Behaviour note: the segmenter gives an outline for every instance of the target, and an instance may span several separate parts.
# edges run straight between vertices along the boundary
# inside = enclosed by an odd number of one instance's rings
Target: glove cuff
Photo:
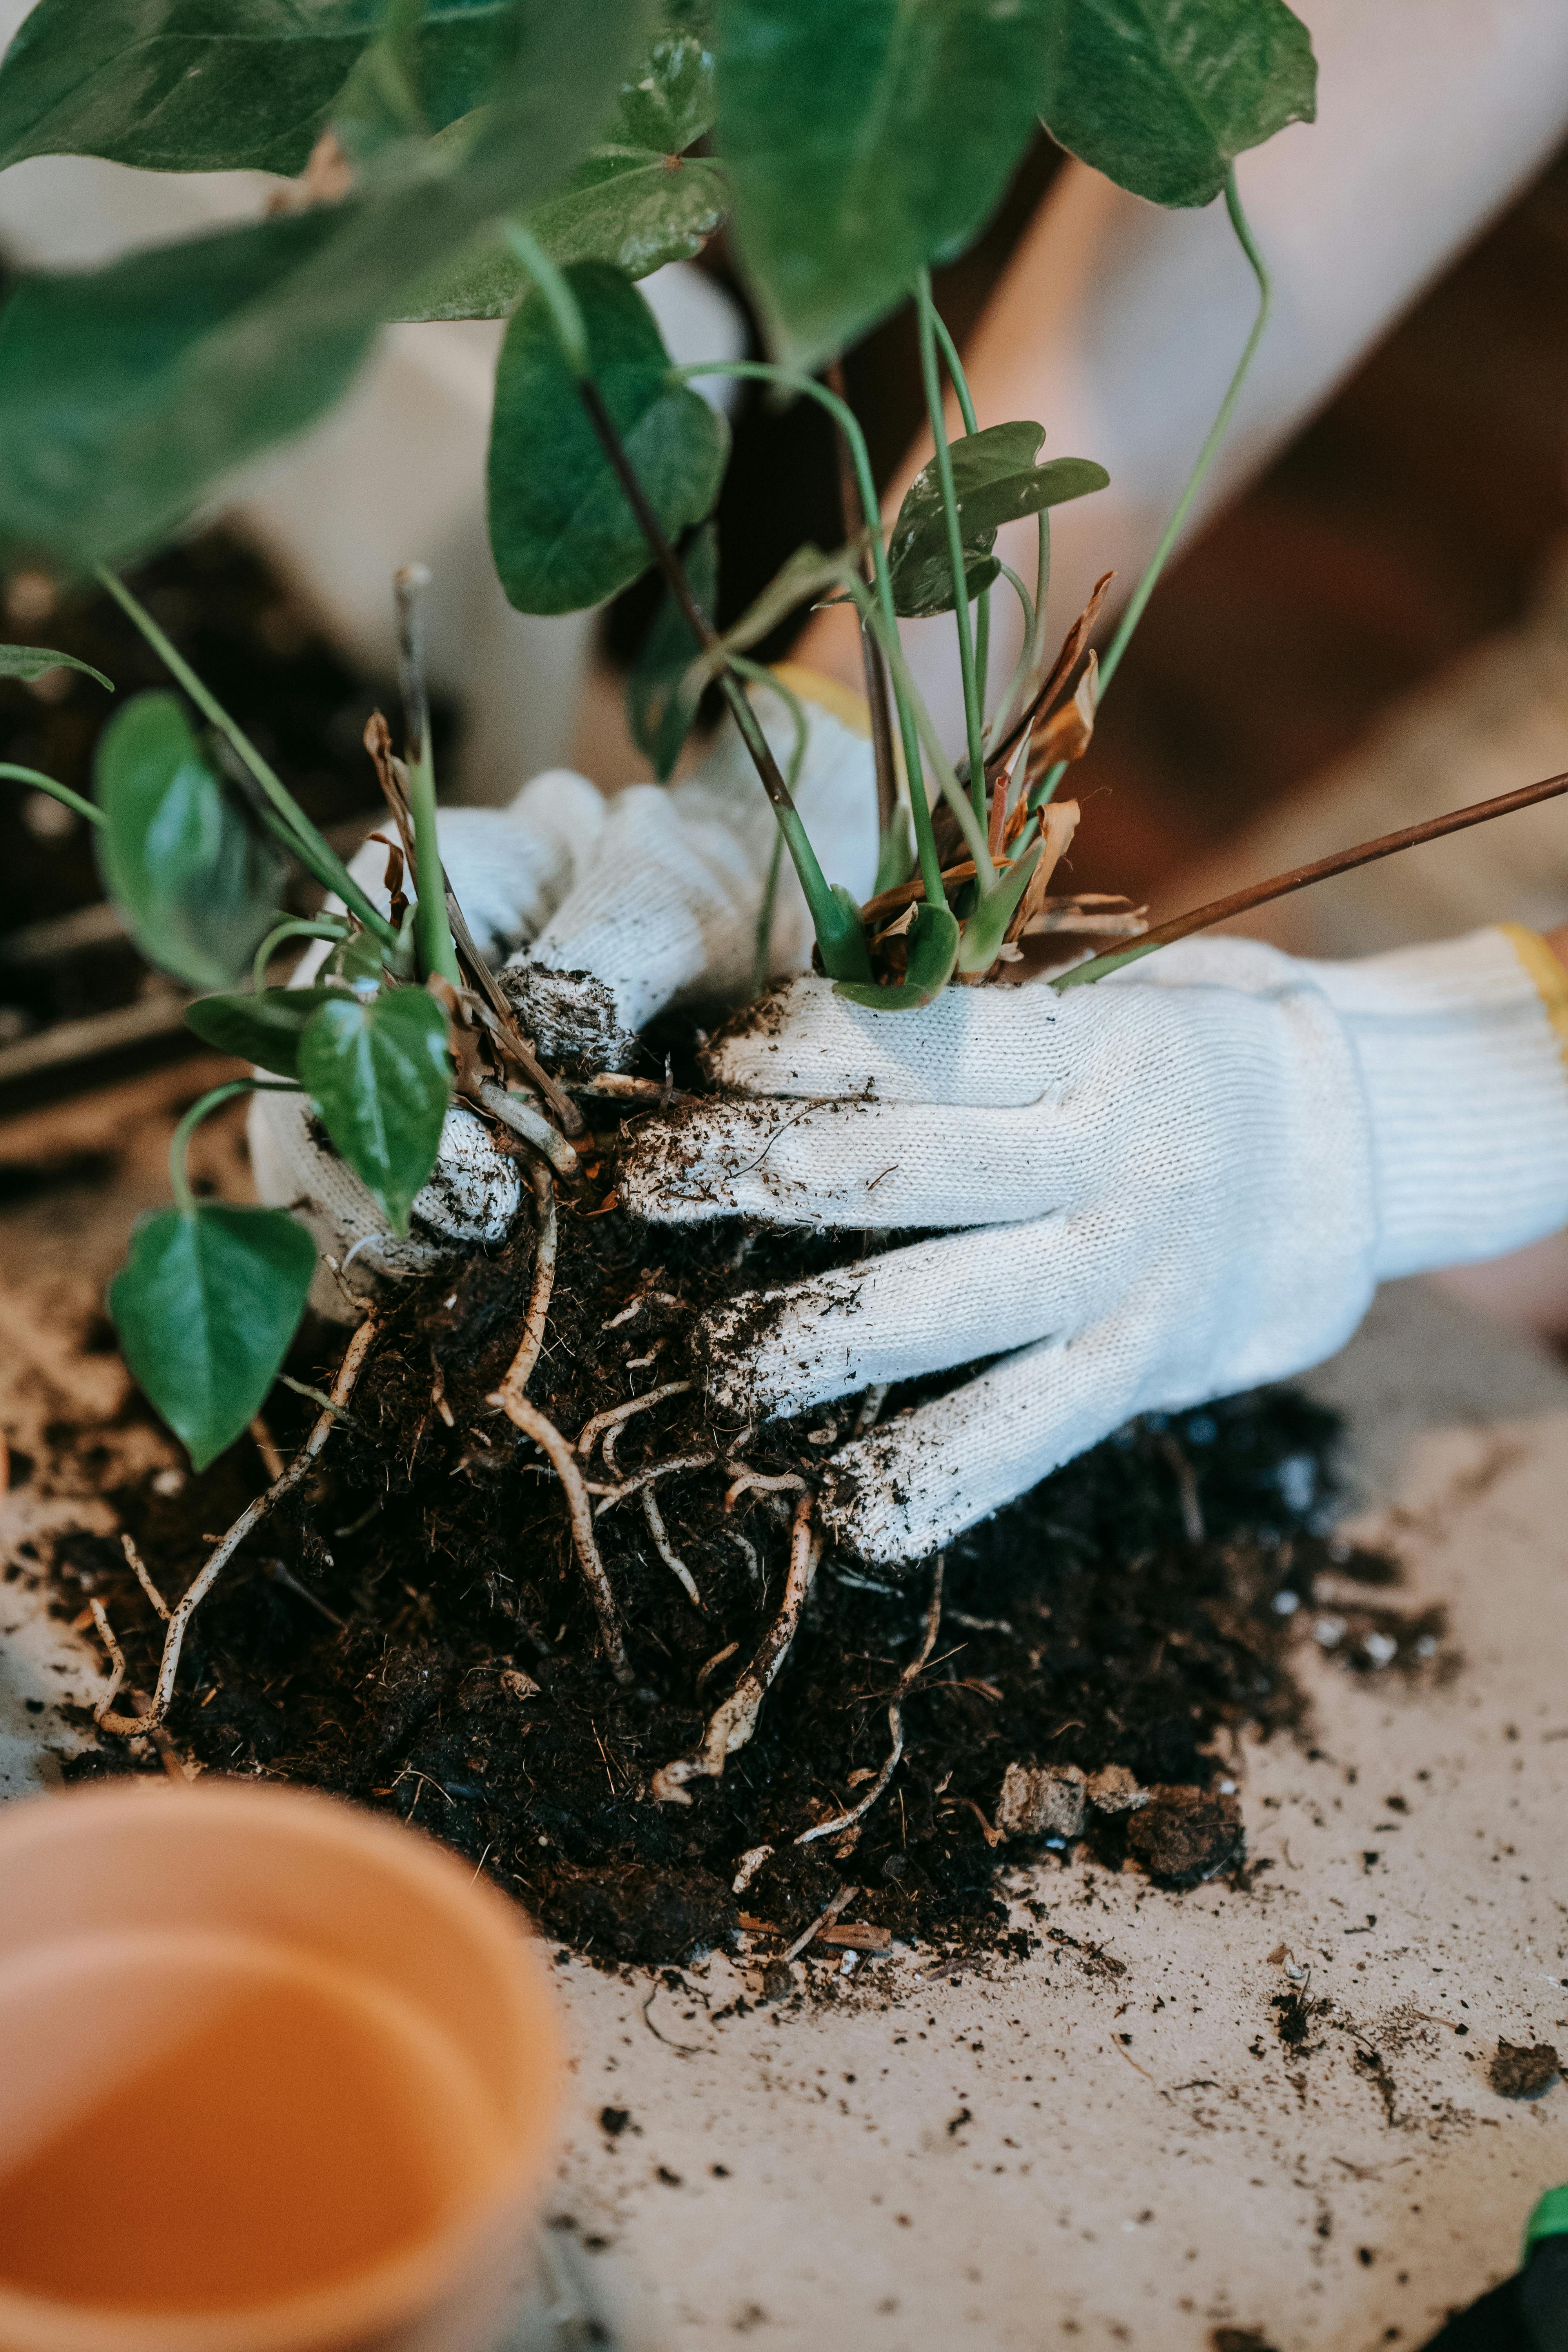
[[[1539,935],[1509,923],[1458,939],[1344,963],[1314,963],[1308,970],[1343,1019],[1361,1071],[1369,1108],[1379,1231],[1374,1270],[1379,1280],[1498,1256],[1568,1225],[1568,977]]]

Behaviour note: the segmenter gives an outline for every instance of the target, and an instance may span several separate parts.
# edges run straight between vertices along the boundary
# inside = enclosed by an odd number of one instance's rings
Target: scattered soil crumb
[[[1501,2096],[1515,2100],[1529,2100],[1542,2096],[1559,2077],[1560,2063],[1557,2050],[1551,2044],[1515,2045],[1500,2039],[1497,2053],[1488,2069],[1490,2087]]]
[[[1222,2326],[1212,2330],[1210,2341],[1213,2352],[1277,2352],[1275,2348],[1259,2330]]]

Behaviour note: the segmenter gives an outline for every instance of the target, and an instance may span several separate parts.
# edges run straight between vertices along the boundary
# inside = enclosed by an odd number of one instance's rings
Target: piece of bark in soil
[[[1515,2100],[1531,2100],[1542,2096],[1559,2077],[1560,2063],[1557,2050],[1551,2044],[1514,2045],[1500,2038],[1497,2053],[1489,2068],[1489,2086],[1501,2096]]]
[[[1084,1820],[1086,1776],[1080,1768],[1071,1765],[1036,1768],[1015,1762],[1006,1767],[996,1814],[997,1826],[1007,1837],[1041,1836],[1074,1839],[1081,1832]]]

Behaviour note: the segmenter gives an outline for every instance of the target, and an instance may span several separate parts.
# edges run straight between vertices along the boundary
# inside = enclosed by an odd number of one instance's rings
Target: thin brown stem
[[[118,1679],[94,1716],[101,1729],[128,1738],[153,1732],[162,1724],[171,1704],[183,1643],[190,1620],[238,1547],[279,1500],[306,1480],[353,1391],[377,1330],[376,1318],[368,1314],[350,1340],[325,1406],[305,1444],[285,1472],[239,1516],[170,1614],[154,1695],[150,1706],[137,1716],[121,1715],[110,1709]]]
[[[1126,949],[1102,955],[1061,975],[1053,983],[1058,990],[1094,981],[1157,950],[1320,881],[1567,793],[1568,773],[1562,773],[1528,786],[1404,828],[1256,883],[1151,929]]]
[[[879,1800],[889,1785],[904,1751],[901,1701],[929,1660],[940,1627],[944,1574],[944,1555],[937,1555],[923,1643],[915,1659],[903,1670],[889,1709],[889,1725],[892,1749],[870,1786],[855,1805],[834,1817],[813,1825],[796,1836],[794,1843],[802,1845],[841,1832],[854,1825]]]

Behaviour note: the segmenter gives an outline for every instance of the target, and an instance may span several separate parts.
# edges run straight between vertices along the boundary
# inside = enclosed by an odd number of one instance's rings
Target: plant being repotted
[[[194,989],[196,1034],[271,1075],[221,1087],[182,1119],[171,1157],[176,1205],[141,1225],[110,1301],[129,1364],[200,1471],[242,1434],[271,1391],[319,1275],[312,1239],[289,1211],[197,1201],[183,1151],[196,1118],[247,1087],[293,1096],[317,1150],[347,1164],[395,1244],[435,1181],[472,1195],[433,1301],[377,1289],[295,1461],[208,1555],[171,1612],[132,1545],[135,1575],[166,1622],[150,1704],[99,1718],[121,1735],[159,1727],[173,1703],[187,1628],[233,1553],[268,1511],[293,1507],[387,1333],[376,1447],[419,1446],[431,1413],[462,1443],[452,1397],[466,1390],[468,1480],[535,1467],[622,1704],[643,1691],[646,1576],[605,1559],[599,1522],[629,1501],[648,1533],[662,1612],[679,1592],[682,1654],[713,1642],[695,1746],[689,1700],[658,1693],[636,1781],[676,1805],[751,1737],[805,1610],[825,1538],[889,1565],[930,1549],[909,1514],[856,1513],[888,1378],[728,1379],[756,1294],[705,1231],[683,1286],[662,1279],[670,1236],[633,1224],[608,1189],[617,1112],[670,1111],[677,1078],[638,1074],[607,978],[530,958],[493,971],[443,866],[420,646],[419,574],[402,573],[403,755],[377,717],[366,739],[390,812],[385,845],[351,872],[118,577],[116,566],[165,537],[236,464],[308,423],[342,394],[383,320],[506,316],[489,465],[491,541],[506,593],[535,613],[596,604],[657,565],[667,596],[631,686],[633,728],[667,779],[710,686],[727,705],[731,788],[748,759],[777,828],[760,862],[751,809],[736,819],[744,942],[717,991],[752,995],[773,968],[784,856],[808,916],[828,1019],[869,1020],[892,1066],[929,1023],[950,1029],[1042,965],[1074,990],[1228,908],[1149,933],[1127,903],[1049,891],[1079,814],[1057,796],[1204,477],[1267,321],[1269,281],[1241,208],[1235,157],[1313,109],[1310,43],[1283,0],[1168,0],[1154,13],[1087,0],[844,13],[817,0],[721,0],[714,17],[676,0],[656,24],[628,0],[565,11],[394,0],[377,22],[331,10],[286,26],[233,11],[220,31],[146,0],[85,76],[71,0],[40,0],[0,68],[0,157],[87,152],[155,169],[265,168],[300,175],[263,219],[89,271],[25,277],[0,312],[0,539],[9,554],[100,582],[141,626],[185,693],[141,696],[104,732],[93,804],[106,887],[149,959]],[[1091,457],[1040,457],[1041,425],[979,418],[931,293],[930,267],[979,233],[1041,115],[1061,142],[1155,203],[1224,205],[1259,288],[1258,319],[1184,496],[1103,656],[1090,646],[1099,596],[1050,655],[1050,509],[1104,483]],[[727,368],[828,408],[847,454],[846,545],[799,550],[752,608],[721,635],[714,623],[712,511],[726,460],[725,425],[668,357],[635,278],[700,247],[727,216],[774,356]],[[757,671],[748,650],[794,610],[827,596],[852,600],[862,619],[871,746],[858,766],[876,870],[846,883],[820,856],[794,798],[818,726],[787,676]],[[859,425],[826,374],[849,341],[912,292],[934,456],[885,532]],[[758,1158],[742,1162],[700,1103],[645,1128],[626,1160],[626,1200],[666,1219],[777,1210],[786,1145],[744,1200],[738,1188],[801,1115],[750,1106]],[[951,761],[902,656],[900,617],[952,612],[963,684],[966,741]],[[865,1390],[831,1496],[794,1433],[758,1433],[755,1414],[842,1393]],[[565,1291],[605,1331],[639,1321],[650,1349],[549,1383],[539,1369]],[[664,1480],[706,1476],[731,1568],[700,1585],[661,1513]],[[834,1096],[831,1038],[808,1076],[770,1087],[765,1024],[721,1048],[719,1069],[746,1090]],[[628,1475],[615,1454],[627,1423],[679,1397],[690,1440]],[[996,694],[989,688],[990,604],[1005,579],[1024,614],[1023,654]],[[783,1597],[732,1507],[746,1496],[779,1516]],[[290,860],[336,898],[320,917],[279,919],[277,891]],[[992,553],[1000,526],[1036,516],[1038,555],[1031,585]],[[271,958],[301,932],[315,940],[313,968],[269,986]],[[941,1612],[940,1572],[923,1650],[889,1703],[897,1763],[905,1693],[929,1656]],[[636,905],[647,876],[601,870],[600,896]],[[485,1402],[519,1433],[511,1454],[472,1423]],[[828,1268],[816,1314],[868,1277]],[[870,1798],[806,1834],[856,1835]],[[944,367],[965,426],[950,446],[942,419]],[[953,1531],[1003,1497],[960,1492]],[[961,1224],[927,1201],[888,1223]],[[47,649],[12,649],[11,674],[50,664]],[[1011,1344],[979,1324],[971,1358]]]

